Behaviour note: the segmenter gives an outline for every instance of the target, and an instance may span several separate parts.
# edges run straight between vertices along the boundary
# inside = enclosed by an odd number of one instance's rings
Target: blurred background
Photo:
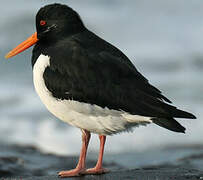
[[[131,59],[141,73],[145,75],[150,81],[154,85],[162,90],[163,94],[173,101],[174,105],[193,113],[199,118],[196,120],[179,120],[187,129],[186,134],[178,134],[159,127],[155,125],[151,125],[135,129],[133,133],[125,133],[107,138],[106,151],[107,155],[114,154],[124,154],[139,153],[149,154],[163,148],[175,146],[202,145],[203,135],[203,113],[202,109],[203,103],[203,82],[202,78],[203,62],[203,25],[202,14],[203,0],[197,0],[190,1],[180,0],[155,0],[151,1],[145,0],[104,0],[100,1],[90,0],[65,0],[33,1],[21,0],[15,1],[11,0],[1,1],[0,12],[0,124],[0,143],[4,143],[34,145],[38,147],[43,151],[69,155],[75,154],[79,154],[81,142],[81,134],[79,129],[70,126],[58,120],[47,111],[35,92],[32,81],[31,54],[32,48],[21,54],[9,60],[3,59],[6,53],[35,32],[35,16],[39,8],[49,3],[57,2],[69,5],[79,13],[87,27],[95,33],[119,48]],[[93,136],[90,144],[89,151],[96,153],[99,147],[99,142],[97,136]]]

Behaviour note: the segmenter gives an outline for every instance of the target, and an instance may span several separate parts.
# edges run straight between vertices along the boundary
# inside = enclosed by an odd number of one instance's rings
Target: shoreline
[[[62,170],[74,168],[77,162],[78,158],[77,156],[60,156],[48,153],[43,153],[39,151],[36,147],[30,146],[26,146],[12,145],[0,144],[0,179],[7,180],[21,179],[22,180],[52,180],[61,179],[57,177],[57,172]],[[86,180],[90,179],[99,180],[103,179],[116,180],[122,179],[126,180],[130,179],[151,180],[166,180],[173,179],[180,180],[189,179],[194,180],[199,179],[197,180],[203,179],[203,149],[196,146],[192,146],[190,147],[199,151],[193,152],[170,162],[155,163],[151,163],[150,159],[148,159],[148,163],[135,169],[136,168],[130,168],[130,166],[125,166],[119,163],[115,160],[104,161],[104,167],[110,169],[110,173],[102,175],[91,175],[81,176],[80,179],[84,179]],[[184,154],[185,149],[181,148],[173,147],[175,148],[170,148],[170,154],[177,153],[178,150]],[[92,160],[91,161],[88,157],[87,162],[87,168],[92,167],[96,164],[96,159]],[[119,158],[127,161],[125,154],[121,154]],[[165,156],[169,155],[167,152],[169,148],[162,152]],[[129,157],[136,159],[133,154],[129,154]],[[67,178],[70,179],[78,179],[77,177],[75,178]],[[151,155],[153,158],[153,151]],[[115,158],[117,156],[111,155]]]

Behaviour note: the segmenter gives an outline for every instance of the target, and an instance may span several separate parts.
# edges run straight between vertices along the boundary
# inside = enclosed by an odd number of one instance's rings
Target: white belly
[[[54,98],[51,93],[46,87],[44,82],[43,75],[45,68],[50,65],[50,58],[44,55],[40,55],[35,64],[33,70],[33,78],[35,89],[40,98],[50,112],[54,115],[61,120],[79,128],[88,130],[88,131],[99,134],[108,135],[116,133],[123,131],[129,131],[132,127],[140,125],[145,125],[152,122],[150,117],[147,117],[135,115],[131,115],[123,111],[111,110],[107,108],[102,108],[98,106],[85,103],[81,103],[73,100],[62,100]]]

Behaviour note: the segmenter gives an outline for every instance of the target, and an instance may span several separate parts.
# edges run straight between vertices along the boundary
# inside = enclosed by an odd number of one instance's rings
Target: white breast
[[[50,58],[44,55],[40,55],[35,64],[33,70],[33,78],[35,89],[40,98],[50,112],[54,115],[61,120],[79,128],[88,130],[88,131],[99,134],[108,135],[116,133],[123,131],[129,131],[132,127],[140,125],[145,125],[152,122],[150,117],[146,117],[137,115],[131,115],[123,111],[111,110],[107,108],[101,108],[100,106],[83,103],[78,102],[73,100],[62,100],[54,98],[51,93],[46,87],[44,82],[43,75],[46,67],[50,65]]]

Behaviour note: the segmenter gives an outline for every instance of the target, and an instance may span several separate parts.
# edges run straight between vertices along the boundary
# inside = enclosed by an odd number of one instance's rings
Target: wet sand
[[[68,169],[74,168],[78,158],[77,156],[59,156],[52,154],[48,154],[40,152],[37,148],[30,146],[9,145],[0,145],[0,179],[7,180],[48,180],[52,180],[61,179],[56,176],[58,171]],[[146,180],[188,180],[199,180],[203,179],[203,156],[202,147],[192,146],[188,148],[198,149],[197,150],[198,153],[190,154],[184,157],[177,159],[172,162],[168,162],[162,163],[155,165],[151,165],[149,160],[149,164],[135,169],[129,169],[129,168],[114,162],[104,162],[104,167],[111,169],[110,173],[98,176],[99,175],[90,175],[68,179],[83,179],[87,180],[91,179],[98,180],[120,180],[118,179],[127,180],[131,179]],[[87,160],[87,167],[92,167],[96,163],[95,161]],[[171,149],[174,153],[181,147],[175,147]],[[182,148],[183,152],[187,148]],[[119,156],[122,158],[122,155]]]

